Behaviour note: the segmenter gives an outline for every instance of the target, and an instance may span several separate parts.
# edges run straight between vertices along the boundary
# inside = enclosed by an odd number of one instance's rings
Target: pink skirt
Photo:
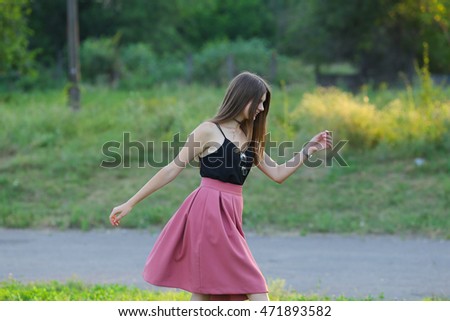
[[[194,293],[211,295],[211,300],[242,300],[247,298],[246,294],[263,293],[268,293],[266,282],[249,249],[242,228],[242,213],[243,207],[242,186],[208,178],[202,178],[200,186],[189,195],[163,229],[147,259],[143,273],[143,277],[148,283],[158,286],[178,288]]]

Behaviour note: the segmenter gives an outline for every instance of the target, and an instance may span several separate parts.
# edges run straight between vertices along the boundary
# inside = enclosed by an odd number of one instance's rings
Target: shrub
[[[233,42],[225,41],[215,42],[207,44],[200,52],[194,55],[194,67],[193,76],[194,80],[203,83],[214,83],[218,85],[226,84],[233,76],[242,71],[247,70],[258,74],[269,80],[274,84],[298,82],[313,82],[313,72],[305,66],[298,60],[279,55],[273,50],[269,48],[265,41],[258,39],[252,39],[250,40],[238,40]]]
[[[81,73],[84,80],[98,84],[111,84],[116,80],[120,72],[119,53],[118,46],[119,36],[109,38],[87,39],[82,43],[80,50],[80,55]]]
[[[417,151],[422,150],[426,152],[433,148],[430,146],[439,147],[444,142],[444,138],[450,127],[450,105],[448,102],[437,105],[432,109],[428,109],[412,108],[398,99],[390,103],[384,111],[383,116],[385,130],[384,131],[384,141],[388,144],[394,147],[399,147],[406,144],[411,148]]]
[[[335,88],[319,88],[315,92],[305,94],[300,104],[294,111],[292,115],[293,123],[309,129],[325,128],[334,132],[334,139],[341,140],[339,139],[349,140],[349,144],[353,147],[362,148],[371,148],[377,145],[382,135],[382,132],[379,115],[379,111],[372,104],[358,102],[351,94],[343,92]]]
[[[121,64],[123,69],[122,72],[121,87],[131,88],[152,86],[157,80],[157,75],[158,63],[157,58],[152,49],[149,45],[142,43],[128,45],[120,51]]]
[[[143,43],[130,44],[119,48],[118,40],[118,36],[112,38],[90,39],[85,40],[81,48],[81,57],[82,75],[83,79],[91,83],[97,84],[119,86],[124,89],[139,88],[147,88],[152,86],[159,82],[170,81],[176,80],[184,77],[185,73],[185,66],[183,62],[171,57],[158,57],[150,45]]]
[[[263,75],[267,73],[266,67],[270,60],[270,52],[265,44],[262,40],[255,39],[248,41],[239,40],[235,42],[222,41],[209,43],[198,53],[194,55],[194,69],[193,74],[194,80],[205,83],[215,83],[219,85],[227,83],[232,76],[238,71],[244,69]]]
[[[315,86],[315,80],[314,71],[312,66],[308,66],[304,64],[301,60],[279,55],[277,58],[277,62],[276,73],[275,77],[271,82],[278,85],[283,84],[297,84],[306,88],[311,88]]]
[[[348,140],[351,147],[359,149],[371,149],[384,144],[392,150],[400,148],[403,152],[408,151],[415,153],[426,153],[433,149],[446,148],[446,140],[449,134],[450,126],[450,102],[436,102],[433,108],[422,108],[413,106],[405,99],[397,98],[391,101],[382,109],[368,102],[361,101],[351,94],[343,92],[335,88],[319,88],[315,92],[305,94],[300,104],[291,114],[292,123],[296,130],[306,130],[310,135],[316,128],[326,128],[334,132],[334,140]]]

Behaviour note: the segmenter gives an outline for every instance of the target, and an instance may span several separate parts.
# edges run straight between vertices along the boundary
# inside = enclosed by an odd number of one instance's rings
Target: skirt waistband
[[[200,186],[203,187],[207,187],[215,189],[221,191],[242,195],[242,185],[239,185],[220,181],[220,180],[204,177],[201,179],[201,183]]]

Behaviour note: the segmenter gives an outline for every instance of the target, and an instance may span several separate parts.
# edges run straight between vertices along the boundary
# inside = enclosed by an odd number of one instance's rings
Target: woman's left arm
[[[317,151],[332,147],[332,141],[331,132],[327,131],[323,131],[312,138],[310,142],[299,152],[295,154],[293,158],[282,164],[278,164],[268,155],[264,152],[264,159],[261,160],[257,166],[262,172],[274,181],[281,184],[301,166],[307,158]]]

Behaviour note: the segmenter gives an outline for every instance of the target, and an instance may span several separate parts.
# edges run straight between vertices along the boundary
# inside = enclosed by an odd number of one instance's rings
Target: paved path
[[[258,263],[267,279],[285,279],[287,287],[306,294],[314,293],[361,298],[370,296],[377,298],[382,294],[386,300],[419,300],[433,295],[450,299],[450,241],[415,238],[401,238],[389,236],[363,236],[309,235],[304,237],[292,236],[262,236],[247,234],[248,242]],[[63,281],[74,278],[87,282],[104,283],[121,283],[151,289],[141,278],[142,269],[149,251],[157,237],[145,231],[116,229],[85,232],[75,231],[45,231],[0,229],[0,281],[11,277],[24,282],[31,281],[58,280]]]

